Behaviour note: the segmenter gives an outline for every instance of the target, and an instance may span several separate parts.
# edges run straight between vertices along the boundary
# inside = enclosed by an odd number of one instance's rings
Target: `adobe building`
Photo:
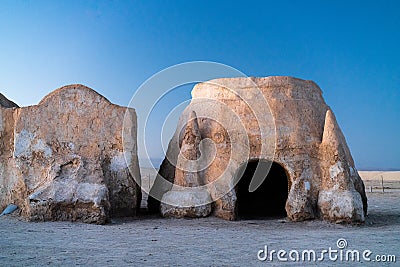
[[[136,114],[134,109],[114,105],[93,90],[83,85],[68,85],[49,94],[37,105],[21,108],[0,94],[0,211],[12,203],[20,208],[21,215],[30,220],[38,221],[55,220],[66,220],[102,224],[108,222],[110,217],[135,215],[141,201],[140,174],[136,146]],[[122,129],[131,136],[131,144],[123,144]]]
[[[288,77],[268,77],[266,78],[234,78],[218,79],[196,85],[192,92],[192,101],[182,114],[175,134],[170,142],[166,156],[160,168],[158,177],[150,193],[154,198],[149,198],[149,208],[153,210],[158,209],[165,217],[205,217],[211,214],[229,220],[240,218],[266,216],[287,216],[292,222],[318,218],[334,222],[364,222],[367,211],[367,200],[363,182],[358,174],[344,136],[331,109],[324,101],[321,90],[314,82]]]

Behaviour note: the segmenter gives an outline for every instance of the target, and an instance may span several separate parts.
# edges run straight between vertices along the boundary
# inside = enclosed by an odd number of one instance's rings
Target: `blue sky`
[[[229,65],[250,76],[288,75],[316,81],[323,91],[326,102],[331,106],[346,137],[358,169],[400,169],[400,48],[400,1],[244,1],[240,2],[226,1],[13,1],[0,1],[0,92],[21,105],[30,105],[38,103],[42,97],[60,86],[73,83],[81,83],[93,88],[116,104],[127,105],[135,90],[152,75],[165,68],[178,63],[196,60],[214,61]],[[190,87],[183,87],[170,96],[171,101],[163,101],[160,110],[168,111],[178,102],[190,98]],[[159,148],[154,148],[152,157],[162,157]],[[155,130],[149,133],[159,140],[160,136]]]

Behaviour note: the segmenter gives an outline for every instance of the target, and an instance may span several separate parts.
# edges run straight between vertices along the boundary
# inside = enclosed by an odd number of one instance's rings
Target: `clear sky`
[[[127,105],[135,90],[150,76],[167,67],[179,63],[196,60],[214,61],[230,65],[250,76],[286,75],[313,80],[321,87],[326,101],[332,108],[345,135],[358,169],[400,169],[400,1],[198,1],[13,1],[5,0],[0,2],[0,92],[22,106],[36,104],[48,93],[61,86],[73,83],[82,83],[94,89],[116,104]],[[184,100],[190,97],[190,88],[184,87],[175,93],[174,100]],[[161,109],[167,111],[173,109],[173,101],[163,101]],[[162,157],[160,150],[154,149],[152,157]],[[154,139],[160,139],[159,134],[154,132]]]

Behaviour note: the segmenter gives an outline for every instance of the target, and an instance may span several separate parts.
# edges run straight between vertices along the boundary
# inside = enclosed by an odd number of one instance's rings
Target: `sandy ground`
[[[384,181],[400,181],[400,171],[359,171],[359,173],[363,180],[380,180],[382,176],[383,177]]]
[[[365,185],[366,190],[369,192],[396,192],[400,193],[400,171],[358,171],[363,180]]]
[[[134,219],[119,219],[108,225],[91,225],[79,223],[59,222],[29,223],[20,219],[15,215],[8,215],[0,218],[0,266],[41,266],[45,265],[60,266],[82,265],[87,266],[255,266],[279,266],[284,264],[275,257],[273,262],[267,261],[262,262],[257,259],[257,252],[267,244],[269,251],[283,249],[288,252],[293,249],[300,251],[313,249],[318,253],[324,249],[337,249],[336,241],[340,238],[346,239],[348,245],[346,249],[356,249],[362,252],[367,249],[372,250],[371,259],[378,255],[396,255],[397,263],[380,263],[367,261],[344,263],[339,260],[332,262],[326,254],[324,262],[289,262],[284,265],[297,266],[303,265],[312,266],[344,266],[399,266],[400,256],[400,194],[396,192],[383,193],[374,192],[368,194],[370,210],[365,225],[337,225],[316,220],[297,223],[288,222],[283,218],[276,218],[261,220],[247,220],[230,222],[211,217],[203,219],[164,219],[156,217],[141,217]]]

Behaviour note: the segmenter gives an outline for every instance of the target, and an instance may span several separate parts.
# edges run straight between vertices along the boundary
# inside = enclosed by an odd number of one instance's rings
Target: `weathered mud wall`
[[[269,77],[265,78],[235,78],[214,80],[196,85],[192,92],[193,99],[181,117],[176,133],[170,143],[166,158],[160,169],[160,173],[166,180],[177,183],[175,174],[181,170],[174,167],[177,163],[183,133],[191,112],[196,111],[201,139],[212,140],[212,145],[203,147],[202,154],[214,159],[200,174],[202,182],[209,184],[217,180],[223,182],[218,185],[206,187],[213,199],[213,212],[216,216],[228,219],[235,219],[237,200],[234,178],[239,167],[250,160],[263,160],[277,163],[284,168],[288,176],[290,188],[286,205],[286,213],[291,220],[298,221],[320,217],[326,220],[338,222],[363,222],[367,209],[367,201],[364,189],[364,185],[355,168],[354,163],[343,134],[332,112],[323,99],[321,90],[314,82],[288,77]],[[177,192],[176,196],[177,214],[182,215]],[[162,184],[162,179],[157,180],[155,186]],[[163,190],[153,188],[153,192],[160,191],[162,196]],[[168,197],[171,203],[173,198],[170,193]],[[165,187],[163,191],[169,191],[171,187]],[[211,150],[215,150],[215,156],[212,156]],[[169,215],[174,213],[169,208]],[[154,198],[151,203],[155,206]],[[260,129],[267,129],[264,133]]]
[[[122,137],[123,127],[128,127],[133,140],[136,140],[136,115],[134,110],[114,105],[91,89],[81,85],[70,85],[61,88],[46,96],[38,105],[20,108],[0,108],[0,115],[0,209],[11,203],[18,205],[22,211],[22,215],[31,220],[68,220],[92,223],[105,223],[111,216],[133,216],[140,205],[141,193],[136,181],[140,182],[140,173],[136,149],[124,153]],[[123,126],[124,116],[127,111],[129,116],[128,123]],[[128,166],[134,171],[133,176],[129,171]]]

